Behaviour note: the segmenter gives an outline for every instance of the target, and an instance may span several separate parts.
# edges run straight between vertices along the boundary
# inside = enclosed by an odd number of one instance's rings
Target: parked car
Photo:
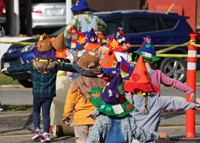
[[[6,22],[6,9],[5,0],[0,0],[0,23],[3,24]]]
[[[143,41],[143,36],[150,35],[152,39],[154,45],[177,44],[182,44],[189,41],[189,33],[193,33],[193,32],[190,26],[186,21],[188,17],[180,16],[174,13],[167,14],[159,12],[153,11],[155,12],[136,10],[121,10],[123,11],[100,12],[93,13],[99,16],[108,24],[108,29],[106,35],[107,36],[111,35],[117,31],[118,27],[122,27],[127,36],[127,40],[133,45],[138,45],[138,47],[131,48],[129,52],[133,52],[139,48]],[[185,83],[186,77],[187,64],[186,58],[166,57],[161,57],[160,61],[157,66],[166,74],[170,77],[181,81]],[[32,57],[33,54],[29,51],[34,47],[25,48],[28,50],[24,51],[25,45],[12,45],[8,50],[3,56],[1,62],[1,66],[10,65],[10,66],[24,63],[30,61],[29,57]],[[27,87],[26,82],[30,80],[29,76],[26,77],[25,75],[30,73],[19,73],[17,77],[13,74],[6,74],[18,80],[19,80],[21,84]],[[165,53],[176,54],[187,54],[187,46],[182,46]],[[53,37],[55,37],[64,30],[65,26],[54,33]],[[155,46],[156,51],[166,48],[162,46],[158,47]],[[199,47],[197,52],[200,53]]]
[[[66,0],[32,0],[32,28],[36,28],[53,27],[57,27],[62,26],[66,24]]]
[[[189,34],[194,32],[186,20],[190,17],[183,16],[177,15],[179,14],[173,13],[165,14],[165,12],[159,11],[152,11],[130,10],[124,10],[120,11],[107,12],[97,13],[104,19],[107,24],[109,28],[108,27],[107,35],[115,32],[118,27],[122,27],[127,36],[127,40],[133,45],[141,45],[143,41],[143,36],[150,35],[154,45],[156,51],[167,48],[161,45],[166,45],[182,44],[190,40]],[[162,57],[158,64],[158,68],[164,73],[170,77],[178,80],[185,83],[186,79],[187,62],[186,58],[178,58],[174,57]],[[164,53],[167,54],[188,54],[187,46],[177,46],[177,48]],[[136,48],[131,48],[129,52],[133,52],[140,47],[134,47]],[[197,67],[200,67],[200,63],[198,59]],[[200,53],[199,47],[197,53]],[[161,46],[155,46],[159,44]],[[196,41],[199,42],[199,40]]]

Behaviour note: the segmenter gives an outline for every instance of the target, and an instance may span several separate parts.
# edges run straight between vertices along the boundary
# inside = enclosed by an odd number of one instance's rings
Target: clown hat
[[[135,67],[131,76],[125,85],[125,91],[127,92],[131,92],[136,90],[140,90],[146,92],[155,92],[159,90],[158,88],[151,84],[151,81],[150,76],[146,68],[144,63],[143,58],[144,57],[140,56]]]
[[[112,76],[117,75],[119,72],[119,66],[120,66],[119,62],[118,62],[116,57],[114,53],[115,52],[109,49],[108,52],[107,50],[104,56],[101,60],[100,62],[101,68],[102,68],[104,73],[109,75]]]
[[[86,43],[87,38],[86,38],[85,34],[79,31],[72,27],[70,29],[70,38],[68,42],[68,48],[73,51],[82,49],[83,47]]]
[[[149,35],[148,35],[142,39],[144,39],[144,40],[141,46],[135,53],[134,55],[133,53],[133,56],[136,56],[136,54],[138,55],[142,55],[144,59],[151,60],[149,61],[155,62],[161,59],[157,57],[156,56],[156,52],[152,43],[151,39]]]
[[[90,31],[85,33],[87,37],[87,42],[84,47],[86,50],[97,50],[100,46],[100,42],[99,44],[97,36],[93,28],[90,30]]]
[[[46,59],[50,59],[55,57],[55,50],[52,45],[51,43],[51,39],[49,37],[45,32],[43,35],[41,35],[36,45],[36,49],[35,47],[32,51],[35,57],[35,58]]]
[[[132,104],[128,102],[124,95],[124,86],[122,78],[120,75],[118,75],[109,82],[108,82],[106,87],[104,89],[102,88],[92,88],[90,95],[90,99],[93,104],[97,109],[100,112],[109,116],[118,117],[118,118],[123,117],[127,115],[135,109],[135,108]]]
[[[77,2],[72,6],[71,10],[74,11],[79,11],[86,10],[90,10],[90,8],[89,8],[87,3],[86,0],[77,0]]]
[[[111,35],[107,44],[108,47],[114,51],[122,52],[126,52],[127,51],[131,48],[131,44],[128,42],[127,42],[125,33],[123,31],[121,27],[119,27],[116,33],[112,36]]]

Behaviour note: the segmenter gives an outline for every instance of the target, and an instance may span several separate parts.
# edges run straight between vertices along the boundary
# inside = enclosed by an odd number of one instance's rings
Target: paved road
[[[9,104],[18,105],[25,104],[32,105],[32,98],[33,100],[32,93],[32,88],[24,88],[20,86],[0,86],[0,100],[2,104]],[[178,90],[170,87],[166,87],[162,86],[161,89],[161,96],[163,97],[170,98],[174,98],[178,99],[185,100],[185,94]],[[197,85],[196,89],[197,97],[197,101],[199,101],[200,103],[200,85]]]
[[[31,143],[31,137],[33,133],[33,126],[32,115],[31,111],[19,111],[15,112],[1,112],[0,115],[0,143]],[[161,123],[159,129],[159,131],[163,131],[168,133],[172,139],[168,140],[164,140],[160,139],[158,143],[184,143],[182,142],[191,143],[199,143],[200,141],[199,137],[200,135],[200,112],[197,112],[196,117],[196,133],[197,137],[192,139],[190,140],[192,141],[185,141],[185,113],[183,112],[163,112],[161,115]],[[74,143],[74,136],[72,135],[67,135],[60,137],[55,136],[51,135],[52,142],[61,143]],[[193,140],[198,140],[199,141],[195,141]],[[177,140],[179,141],[175,141],[175,139]]]

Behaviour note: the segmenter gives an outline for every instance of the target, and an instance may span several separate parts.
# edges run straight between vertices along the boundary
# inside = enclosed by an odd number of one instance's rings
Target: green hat
[[[144,59],[151,60],[149,61],[155,62],[161,59],[157,57],[156,56],[156,52],[153,45],[151,41],[151,39],[149,35],[148,34],[145,38],[144,36],[144,40],[140,48],[135,52],[137,55],[141,55]],[[134,53],[133,56],[136,56]]]
[[[121,75],[118,75],[110,81],[105,88],[92,88],[90,95],[90,99],[92,103],[97,109],[98,111],[103,113],[109,116],[118,117],[123,117],[127,115],[135,109],[134,105],[133,105],[125,98],[124,93],[124,86],[123,81]]]

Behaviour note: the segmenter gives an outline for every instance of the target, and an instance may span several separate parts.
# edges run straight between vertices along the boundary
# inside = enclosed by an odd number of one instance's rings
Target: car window
[[[49,35],[52,37],[57,37],[60,33],[64,32],[66,26],[64,26],[60,28],[54,32]]]
[[[150,18],[152,17],[131,17],[129,20],[129,31],[128,29],[127,33],[139,33],[146,32],[157,31],[157,25],[156,18],[154,17]]]
[[[112,18],[114,19],[105,20],[106,23],[108,27],[107,30],[106,34],[107,36],[111,35],[117,31],[118,27],[123,27],[123,25],[122,18]]]
[[[167,18],[162,18],[163,21],[167,29],[171,29],[174,28],[178,21],[177,19]]]

